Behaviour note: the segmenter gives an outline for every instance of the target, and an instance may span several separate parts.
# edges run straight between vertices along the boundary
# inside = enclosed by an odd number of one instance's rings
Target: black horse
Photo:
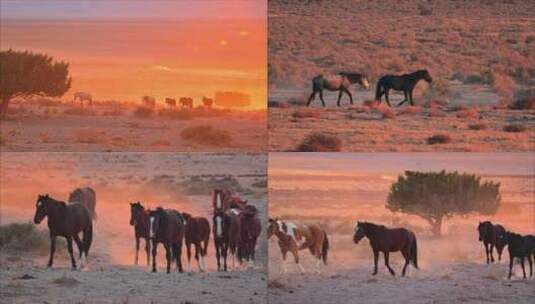
[[[147,266],[151,265],[150,264],[150,249],[149,226],[149,211],[144,208],[140,202],[136,202],[134,203],[130,203],[131,212],[130,225],[134,227],[135,237],[135,264],[138,265],[139,250],[141,238],[145,239],[145,246]]]
[[[357,222],[353,239],[354,243],[356,244],[364,237],[368,238],[374,254],[374,270],[373,275],[377,275],[379,252],[384,252],[385,264],[391,274],[394,276],[396,274],[389,264],[389,253],[392,252],[400,251],[405,259],[405,264],[402,271],[402,276],[405,276],[406,269],[410,262],[418,269],[417,258],[417,243],[416,238],[413,232],[404,228],[389,229],[382,225],[378,225],[367,222]]]
[[[174,258],[176,260],[177,268],[179,272],[183,271],[181,260],[182,245],[184,237],[184,220],[182,216],[178,211],[170,209],[164,209],[160,207],[155,210],[149,212],[149,233],[152,244],[152,272],[156,272],[156,263],[157,247],[159,243],[163,244],[166,251],[167,273],[170,273],[171,260]]]
[[[412,96],[414,88],[419,81],[423,79],[429,83],[432,83],[432,78],[427,70],[419,70],[410,74],[396,75],[386,75],[380,78],[378,82],[377,82],[375,99],[380,102],[383,95],[385,95],[385,99],[388,105],[391,106],[389,99],[389,90],[391,89],[399,91],[403,91],[405,99],[398,104],[399,106],[408,101],[409,101],[411,105],[414,105]]]
[[[318,75],[313,78],[312,83],[313,90],[307,102],[308,107],[318,93],[323,106],[324,107],[326,106],[323,97],[323,90],[325,89],[331,91],[338,91],[339,94],[337,102],[337,106],[341,106],[340,105],[341,98],[344,92],[349,96],[351,105],[353,103],[353,99],[349,89],[352,84],[357,83],[367,89],[369,88],[369,82],[366,76],[362,74],[356,73],[350,73],[342,72],[335,75]]]
[[[80,266],[82,268],[90,248],[92,240],[92,215],[88,209],[83,205],[79,203],[74,203],[66,204],[65,202],[56,200],[47,195],[38,195],[36,203],[36,212],[34,218],[34,223],[38,224],[46,217],[48,217],[48,224],[51,244],[50,249],[50,255],[48,267],[52,267],[54,257],[56,241],[56,236],[61,236],[66,238],[72,265],[72,270],[76,269],[76,263],[73,254],[73,248],[72,244],[73,238],[76,243],[79,250]],[[82,241],[79,237],[79,232],[83,232]]]
[[[505,228],[501,225],[497,224],[493,224],[489,221],[479,222],[478,228],[479,236],[479,241],[483,242],[486,254],[486,261],[488,265],[490,262],[494,262],[493,249],[495,246],[498,253],[498,260],[501,261],[502,253],[504,246],[498,242],[499,237],[505,232]]]
[[[533,263],[532,258],[535,258],[535,235],[528,235],[524,236],[508,231],[506,231],[499,236],[498,243],[502,246],[508,245],[509,257],[510,257],[509,270],[508,278],[510,279],[512,275],[513,260],[516,257],[520,259],[524,280],[526,277],[524,262],[524,258],[527,258],[530,268],[530,277],[533,276],[533,269],[532,271]]]

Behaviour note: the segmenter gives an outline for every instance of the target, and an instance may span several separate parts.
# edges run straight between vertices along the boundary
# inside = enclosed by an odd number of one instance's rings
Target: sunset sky
[[[23,1],[2,1],[0,11],[2,20],[0,33],[2,38],[1,49],[28,50],[47,53],[55,58],[69,62],[73,80],[72,89],[63,98],[71,99],[74,91],[86,91],[92,93],[97,100],[118,100],[139,101],[142,95],[151,95],[161,102],[166,97],[192,96],[197,103],[202,96],[212,97],[216,91],[235,91],[250,94],[252,101],[250,108],[266,108],[267,40],[266,14],[267,10],[265,1],[48,1]]]

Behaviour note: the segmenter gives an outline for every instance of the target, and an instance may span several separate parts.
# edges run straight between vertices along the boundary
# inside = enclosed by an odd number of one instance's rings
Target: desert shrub
[[[379,106],[380,106],[381,102],[377,100],[364,100],[363,105],[364,105],[371,108],[375,108]]]
[[[340,139],[334,136],[329,135],[321,133],[313,133],[309,134],[297,148],[297,151],[302,152],[337,152],[341,151],[342,144]]]
[[[408,106],[400,109],[398,113],[400,114],[398,115],[413,114],[417,114],[421,112],[422,110],[423,109],[419,106]]]
[[[147,118],[151,117],[154,113],[154,109],[149,107],[139,106],[133,113],[135,117],[143,118]]]
[[[492,73],[491,82],[492,88],[493,88],[495,92],[504,97],[508,98],[512,98],[515,87],[515,84],[513,80],[509,76],[501,74],[496,73]]]
[[[320,110],[311,108],[310,109],[304,108],[300,108],[296,110],[292,115],[293,118],[320,118]]]
[[[508,124],[503,127],[503,130],[506,132],[518,133],[523,132],[527,129],[526,128],[524,125],[516,124]]]
[[[93,116],[97,115],[97,112],[94,110],[90,108],[72,107],[73,108],[69,108],[65,109],[63,113],[67,115],[87,116]]]
[[[48,249],[48,234],[44,231],[39,231],[35,225],[31,223],[12,223],[12,224],[0,226],[0,251],[14,251],[31,252],[46,253]]]
[[[436,144],[443,144],[451,142],[452,140],[450,136],[446,134],[436,134],[432,136],[427,138],[427,143],[431,145]]]
[[[535,89],[527,89],[523,90],[519,90],[514,93],[514,100],[508,106],[509,109],[518,110],[531,110],[535,109]]]
[[[187,110],[178,110],[166,108],[165,108],[158,111],[158,115],[164,117],[166,117],[179,120],[189,120],[193,118],[191,111]]]
[[[468,129],[473,130],[485,130],[487,129],[487,125],[484,123],[473,123],[475,124],[470,124],[468,125]]]
[[[447,110],[453,112],[464,111],[470,108],[466,106],[461,104],[459,105],[454,105],[447,108]]]
[[[200,126],[189,127],[182,130],[180,134],[182,139],[196,143],[209,145],[218,146],[224,145],[230,143],[232,139],[231,133],[225,130],[216,129],[211,126],[202,125]]]
[[[468,118],[473,119],[478,117],[479,113],[477,109],[473,108],[467,108],[463,110],[462,110],[457,113],[457,117],[460,118]]]
[[[426,108],[440,108],[445,106],[448,104],[447,101],[439,99],[432,99],[425,103],[424,106]]]
[[[102,137],[101,139],[102,132],[96,132],[95,130],[89,129],[80,129],[76,131],[74,135],[76,142],[81,143],[90,144],[99,143],[103,142]]]
[[[382,106],[377,108],[383,119],[394,119],[396,116],[396,114],[392,108],[386,106]]]

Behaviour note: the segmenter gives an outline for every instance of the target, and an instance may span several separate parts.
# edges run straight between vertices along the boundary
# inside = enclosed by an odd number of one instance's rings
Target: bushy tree
[[[10,49],[6,51],[0,51],[0,118],[5,118],[10,100],[17,97],[27,97],[35,95],[39,95],[53,97],[60,97],[69,90],[71,83],[71,78],[68,71],[69,64],[61,61],[56,61],[51,57],[45,54],[39,54],[26,51],[14,51]]]
[[[501,198],[499,190],[501,184],[490,181],[482,182],[481,177],[471,174],[460,174],[456,172],[424,172],[406,171],[404,175],[398,176],[398,181],[392,184],[390,190],[387,201],[386,208],[395,212],[401,212],[420,216],[429,222],[435,235],[441,235],[441,227],[444,219],[456,215],[467,215],[472,213],[493,214],[497,211]]]

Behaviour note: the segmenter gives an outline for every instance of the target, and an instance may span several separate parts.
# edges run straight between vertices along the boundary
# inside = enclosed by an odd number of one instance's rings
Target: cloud
[[[156,70],[169,72],[173,70],[172,69],[166,66],[160,65],[155,65],[157,66],[152,67]]]

